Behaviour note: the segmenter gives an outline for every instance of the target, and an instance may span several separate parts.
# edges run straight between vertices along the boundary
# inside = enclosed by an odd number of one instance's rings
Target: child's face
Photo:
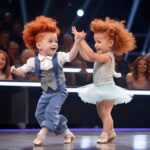
[[[94,35],[95,47],[97,51],[97,52],[104,53],[113,49],[111,49],[112,47],[113,42],[112,44],[113,41],[109,39],[107,35],[104,33],[95,33]]]
[[[0,53],[0,70],[4,68],[6,64],[6,59],[3,53]]]
[[[55,33],[45,33],[41,41],[37,43],[37,48],[39,49],[39,53],[42,55],[47,56],[53,56],[56,52],[58,48],[58,43],[57,34]]]

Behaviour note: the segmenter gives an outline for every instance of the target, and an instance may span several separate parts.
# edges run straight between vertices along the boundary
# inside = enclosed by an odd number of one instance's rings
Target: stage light
[[[27,14],[26,1],[24,0],[20,0],[21,13],[22,13],[23,24],[26,24],[27,20]]]
[[[150,43],[150,26],[149,29],[144,42],[142,51],[142,55],[145,55],[147,51],[148,53],[150,48],[148,48],[148,47]]]
[[[44,6],[42,14],[46,16],[47,14],[48,16],[48,12],[52,2],[52,0],[46,0]]]
[[[82,9],[79,9],[78,11],[77,9],[77,13],[78,17],[82,17],[84,15],[84,11]]]
[[[135,18],[135,16],[137,12],[138,8],[140,4],[140,1],[142,0],[134,0],[132,6],[130,14],[128,19],[127,26],[128,31],[130,31],[134,20]],[[128,58],[128,54],[126,54],[124,58],[126,61]]]

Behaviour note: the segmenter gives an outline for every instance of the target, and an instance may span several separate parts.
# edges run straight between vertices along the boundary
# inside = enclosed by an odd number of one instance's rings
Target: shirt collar
[[[40,54],[38,54],[38,57],[40,61],[44,61],[46,59],[52,60],[53,57],[51,56],[44,56]]]

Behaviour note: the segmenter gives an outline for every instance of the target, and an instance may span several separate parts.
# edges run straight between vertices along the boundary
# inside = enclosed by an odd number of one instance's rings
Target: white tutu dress
[[[112,63],[110,64],[105,64],[97,62],[94,63],[93,74],[93,83],[88,85],[87,85],[77,88],[78,94],[82,101],[93,104],[97,104],[95,103],[98,102],[105,100],[114,100],[114,104],[116,104],[127,103],[131,101],[133,96],[132,94],[129,94],[128,90],[125,89],[114,84],[113,76],[115,68],[115,63],[114,54],[111,52],[107,52],[107,54],[111,57]]]

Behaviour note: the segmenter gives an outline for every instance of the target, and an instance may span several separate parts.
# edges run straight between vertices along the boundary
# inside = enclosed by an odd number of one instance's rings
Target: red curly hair
[[[127,30],[124,25],[124,22],[126,21],[116,21],[108,17],[107,16],[105,20],[98,19],[94,19],[91,23],[90,28],[91,26],[91,31],[93,31],[95,33],[106,33],[109,37],[109,38],[113,40],[114,42],[112,49],[115,51],[113,52],[123,52],[125,53],[132,50],[136,48],[136,42],[134,37],[132,33]]]
[[[27,48],[34,50],[37,50],[36,43],[38,38],[41,38],[37,35],[41,34],[42,37],[43,35],[43,33],[48,33],[46,32],[55,33],[58,35],[60,34],[60,30],[57,26],[57,24],[55,20],[54,19],[43,16],[39,16],[35,18],[36,19],[28,23],[24,26],[23,35],[23,39]]]

